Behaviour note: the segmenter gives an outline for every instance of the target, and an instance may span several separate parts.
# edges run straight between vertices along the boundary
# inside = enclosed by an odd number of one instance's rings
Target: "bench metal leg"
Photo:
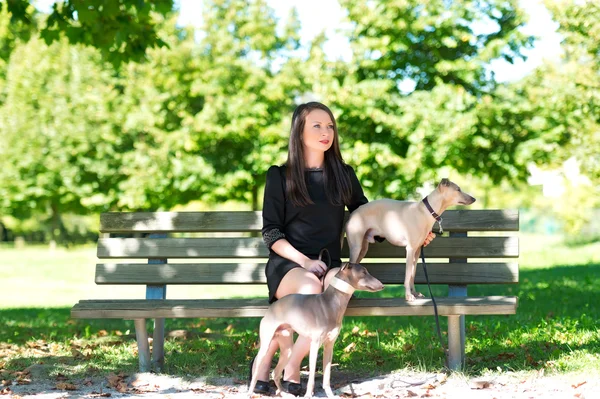
[[[463,355],[464,341],[461,340],[461,319],[462,317],[464,322],[464,316],[448,316],[448,347],[449,349],[448,366],[451,370],[460,370],[463,363]]]
[[[148,340],[148,335],[146,327],[146,319],[135,319],[134,321],[136,332],[136,337],[138,346],[139,362],[139,367],[141,372],[146,372],[150,371],[150,352]]]
[[[157,372],[162,372],[164,365],[164,344],[165,322],[165,318],[155,319],[154,326],[153,337],[152,358],[152,362],[153,370]]]
[[[449,350],[448,367],[452,370],[459,370],[464,366],[465,360],[465,315],[456,315],[454,316],[448,316],[448,346]],[[456,296],[467,297],[467,286],[449,286],[449,297]]]
[[[152,366],[154,371],[159,372],[163,370],[164,364],[164,346],[165,324],[165,318],[157,318],[154,322],[152,354]],[[146,299],[166,299],[166,285],[162,284],[157,285],[149,284],[146,287]],[[168,260],[165,258],[159,258],[157,259],[149,259],[148,264],[166,264]],[[149,235],[152,238],[166,238],[168,234],[161,233]]]

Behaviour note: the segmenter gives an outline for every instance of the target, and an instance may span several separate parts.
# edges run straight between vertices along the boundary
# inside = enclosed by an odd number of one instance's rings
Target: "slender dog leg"
[[[413,261],[414,266],[412,270],[411,283],[411,293],[417,298],[424,298],[425,296],[421,293],[417,292],[414,284],[416,275],[416,271],[421,251],[421,247],[418,247],[418,248],[415,253]]]
[[[406,260],[405,279],[404,283],[405,291],[405,297],[406,301],[411,302],[415,300],[415,297],[412,292],[413,282],[412,278],[413,274],[413,268],[415,267],[414,260],[415,259],[414,255],[414,251],[411,247],[407,246],[406,249]]]
[[[349,255],[349,261],[352,263],[359,263],[360,254],[362,251],[362,244],[360,245],[356,245],[359,243],[354,243],[351,241],[355,241],[350,237],[348,235],[348,243],[350,251]]]
[[[282,391],[281,380],[284,368],[288,363],[292,353],[293,344],[293,340],[289,339],[278,339],[280,350],[280,355],[279,360],[276,367],[273,372],[273,379],[276,385],[277,389],[276,395],[279,395]],[[287,334],[291,334],[293,333],[291,329],[281,331],[277,334],[284,336]]]
[[[331,368],[333,353],[333,349],[335,340],[330,341],[326,341],[324,344],[323,355],[323,387],[328,398],[333,398],[334,396],[330,386],[330,380]]]
[[[360,253],[356,262],[356,263],[360,263],[365,256],[368,250],[369,244],[369,242],[367,238],[365,237],[362,242],[361,249]]]
[[[306,391],[305,398],[312,398],[314,391],[315,379],[316,369],[316,365],[318,353],[320,347],[320,343],[317,339],[317,341],[311,341],[309,360],[309,378]]]

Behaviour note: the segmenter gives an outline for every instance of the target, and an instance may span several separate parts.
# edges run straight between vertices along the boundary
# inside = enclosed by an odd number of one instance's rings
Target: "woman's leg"
[[[304,294],[318,294],[322,292],[322,288],[321,281],[312,273],[302,268],[294,268],[287,273],[282,280],[276,292],[276,298],[281,298],[284,296],[295,293]],[[309,353],[310,347],[310,342],[307,338],[299,337],[293,347],[290,359],[284,370],[284,380],[299,383],[300,381],[300,366],[303,359]]]
[[[252,372],[254,376],[255,371],[258,376],[258,380],[263,381],[269,381],[269,374],[273,356],[276,352],[279,347],[278,341],[275,339],[273,339],[270,344],[267,352],[265,356],[264,360],[260,366],[257,371],[257,366],[258,365],[254,364],[254,369]]]

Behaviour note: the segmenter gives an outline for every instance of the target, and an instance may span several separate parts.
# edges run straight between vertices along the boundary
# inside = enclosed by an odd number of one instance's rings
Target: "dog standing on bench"
[[[416,267],[423,243],[437,220],[441,226],[441,215],[448,207],[456,205],[469,205],[476,201],[474,197],[461,191],[459,186],[447,179],[442,179],[435,190],[419,202],[385,199],[372,201],[360,207],[352,213],[346,225],[345,230],[350,252],[350,262],[359,263],[367,253],[369,243],[373,243],[375,236],[384,237],[393,245],[406,247],[406,267],[404,284],[405,290],[405,297],[407,301],[414,301],[415,297],[424,297],[417,292],[414,285]]]
[[[310,369],[306,397],[312,397],[314,389],[316,364],[319,347],[324,346],[323,359],[323,385],[326,395],[330,398],[334,396],[330,386],[330,376],[334,342],[340,333],[342,321],[349,301],[355,290],[363,290],[373,292],[382,290],[384,286],[379,280],[374,277],[361,265],[352,263],[344,263],[337,274],[331,279],[330,284],[323,293],[310,295],[292,294],[283,297],[272,304],[268,309],[260,324],[260,348],[255,360],[256,368],[260,367],[272,339],[279,334],[291,334],[293,329],[301,336],[309,337],[311,341],[309,360]],[[291,346],[284,348],[280,339],[280,359],[273,373],[273,378],[277,387],[277,395],[282,391],[281,380],[283,370],[291,355]],[[247,396],[251,397],[258,378],[254,372]]]

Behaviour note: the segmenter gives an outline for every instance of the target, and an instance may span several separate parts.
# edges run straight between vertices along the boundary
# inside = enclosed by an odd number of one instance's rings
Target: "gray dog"
[[[305,397],[311,398],[314,390],[316,362],[320,345],[324,345],[323,360],[323,387],[328,398],[334,396],[330,386],[330,374],[334,343],[339,335],[343,318],[349,301],[355,290],[363,290],[373,292],[382,290],[384,286],[380,281],[368,273],[364,267],[358,264],[345,263],[337,274],[332,278],[329,286],[323,293],[310,295],[292,294],[283,297],[272,304],[268,309],[260,324],[260,348],[255,360],[257,370],[260,367],[272,339],[278,335],[292,334],[292,330],[296,331],[299,335],[310,338],[311,342],[309,359],[310,367],[309,378]],[[291,354],[292,346],[284,347],[284,340],[278,340],[280,345],[280,359],[273,373],[273,378],[277,387],[277,394],[281,392],[282,388],[280,379],[284,368],[288,362]],[[257,380],[257,373],[253,373],[253,377],[248,392],[248,396],[252,396]]]

